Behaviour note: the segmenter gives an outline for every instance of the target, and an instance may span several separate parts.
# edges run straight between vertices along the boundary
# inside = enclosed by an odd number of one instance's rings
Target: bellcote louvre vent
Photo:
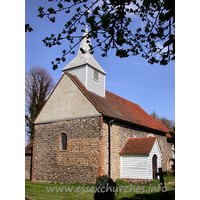
[[[94,79],[98,81],[98,71],[94,69]]]

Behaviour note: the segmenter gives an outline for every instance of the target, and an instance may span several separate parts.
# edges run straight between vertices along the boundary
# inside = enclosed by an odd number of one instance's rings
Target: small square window
[[[94,79],[98,81],[98,71],[96,70],[94,70]]]

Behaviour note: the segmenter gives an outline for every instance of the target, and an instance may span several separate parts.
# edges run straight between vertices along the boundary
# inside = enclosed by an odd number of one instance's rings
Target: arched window
[[[67,150],[67,135],[64,133],[62,133],[60,137],[60,150]]]
[[[152,158],[152,167],[153,175],[153,179],[157,179],[157,173],[156,175],[157,171],[157,155],[154,154]]]

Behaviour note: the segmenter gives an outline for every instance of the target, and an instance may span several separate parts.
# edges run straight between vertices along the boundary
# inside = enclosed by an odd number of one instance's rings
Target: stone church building
[[[105,90],[105,79],[106,73],[89,51],[89,47],[85,37],[79,46],[88,52],[83,54],[79,49],[77,56],[68,64],[62,70],[63,74],[56,86],[38,115],[34,123],[35,132],[32,144],[31,175],[31,180],[37,182],[94,183],[97,177],[103,175],[108,174],[115,180],[120,178],[129,179],[135,181],[140,180],[147,181],[155,178],[155,173],[160,166],[165,171],[170,170],[170,158],[172,158],[172,146],[167,140],[169,130],[162,122],[153,118],[149,115],[138,105],[112,93]],[[88,32],[86,27],[84,37]]]

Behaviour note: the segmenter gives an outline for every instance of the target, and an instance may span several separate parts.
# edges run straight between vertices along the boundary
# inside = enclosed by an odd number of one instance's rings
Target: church
[[[168,128],[160,121],[153,118],[149,115],[138,105],[110,92],[105,90],[105,79],[106,73],[91,54],[88,41],[85,36],[88,34],[87,26],[77,56],[62,69],[62,76],[35,120],[34,125],[35,132],[33,141],[26,147],[26,157],[29,158],[30,168],[30,177],[33,182],[95,183],[97,177],[104,175],[108,175],[114,180],[121,178],[135,182],[146,182],[155,178],[155,174],[160,166],[165,171],[170,170],[170,158],[172,158],[172,144],[166,140],[170,137]],[[80,49],[82,48],[87,52],[84,54]]]

